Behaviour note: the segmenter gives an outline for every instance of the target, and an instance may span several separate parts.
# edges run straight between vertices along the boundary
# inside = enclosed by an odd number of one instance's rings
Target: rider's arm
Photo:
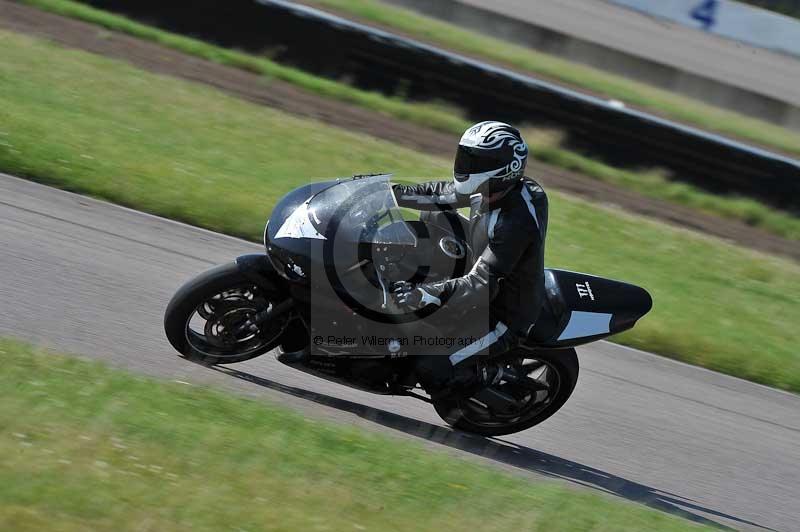
[[[393,190],[399,206],[420,210],[446,210],[470,206],[470,200],[468,195],[457,194],[452,181],[434,181],[412,185],[394,185]]]
[[[487,303],[497,296],[502,280],[512,272],[525,251],[538,240],[538,232],[532,231],[532,227],[520,227],[511,219],[500,219],[495,226],[488,246],[475,263],[471,271],[464,276],[441,282],[420,284],[416,286],[432,298],[439,300],[440,304],[451,303],[453,307],[467,309]]]

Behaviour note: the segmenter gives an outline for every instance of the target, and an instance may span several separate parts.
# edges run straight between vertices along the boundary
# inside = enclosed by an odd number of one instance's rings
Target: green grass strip
[[[458,111],[435,104],[410,103],[398,98],[391,98],[377,93],[360,90],[350,86],[313,75],[294,68],[281,65],[265,58],[223,48],[191,38],[174,34],[69,0],[23,0],[29,4],[63,15],[76,18],[144,39],[221,64],[232,66],[291,83],[319,95],[351,103],[400,119],[441,131],[459,135],[471,124]],[[551,164],[580,172],[592,177],[633,189],[647,196],[701,209],[707,212],[753,225],[787,238],[800,240],[800,220],[792,215],[746,198],[717,196],[688,184],[670,182],[654,172],[633,172],[616,169],[577,153],[561,148],[558,144],[551,143],[541,147],[534,144],[534,155]],[[358,11],[353,13],[365,17],[374,10]],[[382,4],[375,13],[384,13]],[[417,15],[405,14],[413,21]]]
[[[23,0],[23,2],[51,12],[75,18],[160,44],[217,63],[232,66],[297,85],[316,94],[359,105],[398,118],[424,125],[442,131],[461,133],[468,125],[464,118],[453,113],[450,109],[444,110],[439,106],[420,103],[410,104],[401,99],[389,98],[378,93],[360,90],[344,84],[307,73],[299,69],[279,64],[266,58],[220,47],[200,40],[171,33],[71,0]]]
[[[531,146],[532,154],[537,160],[637,192],[644,196],[685,206],[710,214],[742,222],[788,239],[800,241],[800,218],[789,213],[764,204],[754,199],[741,196],[722,196],[704,191],[688,183],[670,180],[668,171],[656,169],[650,170],[632,171],[616,168],[574,152],[559,148],[559,133],[545,130],[533,130],[522,131]]]
[[[539,75],[652,111],[660,115],[703,128],[741,138],[788,153],[800,154],[800,134],[777,125],[712,106],[678,94],[593,68],[491,37],[405,9],[389,5],[378,0],[302,0],[307,4],[329,9],[390,28],[453,51],[503,64],[534,75]]]
[[[374,171],[393,171],[404,178],[451,175],[452,163],[388,143],[237,99],[209,87],[145,72],[118,61],[61,47],[22,35],[0,31],[0,170],[176,219],[258,241],[273,205],[284,193],[310,180]],[[800,391],[800,265],[735,247],[717,240],[551,192],[550,222],[546,258],[548,266],[588,272],[636,283],[651,291],[656,305],[651,313],[631,332],[615,337],[617,341],[781,388]]]
[[[25,345],[0,339],[0,490],[0,529],[18,532],[138,531],[303,530],[406,530],[655,531],[710,530],[681,519],[617,499],[547,481],[526,480],[400,440],[370,432],[308,420],[285,409],[203,388],[148,379],[93,363],[36,351]]]

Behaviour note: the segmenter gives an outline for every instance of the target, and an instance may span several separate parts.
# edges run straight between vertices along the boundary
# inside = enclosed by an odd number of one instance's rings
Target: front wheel
[[[436,401],[433,405],[438,414],[450,425],[461,430],[486,436],[499,436],[523,431],[540,423],[552,415],[564,405],[573,391],[577,381],[579,370],[579,363],[575,349],[552,349],[550,350],[533,350],[509,364],[516,374],[526,379],[523,387],[519,382],[507,382],[503,381],[468,398]],[[486,392],[500,394],[505,397],[514,399],[515,407],[501,412],[493,409],[481,398]]]
[[[289,320],[287,315],[277,316],[262,324],[255,331],[241,326],[260,312],[268,309],[284,300],[278,290],[255,285],[241,274],[235,262],[208,270],[183,285],[173,297],[167,307],[164,319],[165,333],[171,345],[185,358],[208,365],[234,363],[254,358],[277,347]]]

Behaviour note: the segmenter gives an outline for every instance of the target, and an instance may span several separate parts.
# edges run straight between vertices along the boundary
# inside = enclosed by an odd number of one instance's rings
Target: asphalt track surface
[[[734,86],[769,96],[794,105],[800,105],[800,60],[792,56],[755,47],[690,28],[600,0],[475,0],[458,0],[464,3],[486,9],[584,40],[673,67]]]
[[[199,366],[177,358],[164,337],[161,324],[163,308],[177,287],[192,275],[244,253],[260,251],[258,245],[0,174],[0,334],[107,361],[113,365],[170,380],[209,384],[297,408],[304,414],[387,432],[523,474],[557,478],[700,521],[747,529],[799,530],[800,519],[800,397],[606,342],[578,350],[583,369],[573,397],[557,415],[535,429],[500,439],[485,439],[448,430],[427,404],[408,398],[377,396],[336,385],[282,366],[270,355],[223,370]]]

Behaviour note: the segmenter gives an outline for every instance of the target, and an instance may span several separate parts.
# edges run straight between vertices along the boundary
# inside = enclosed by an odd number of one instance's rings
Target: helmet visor
[[[488,172],[494,170],[499,170],[506,166],[508,162],[503,156],[500,149],[490,150],[458,145],[454,166],[454,173],[458,175],[468,175]]]

